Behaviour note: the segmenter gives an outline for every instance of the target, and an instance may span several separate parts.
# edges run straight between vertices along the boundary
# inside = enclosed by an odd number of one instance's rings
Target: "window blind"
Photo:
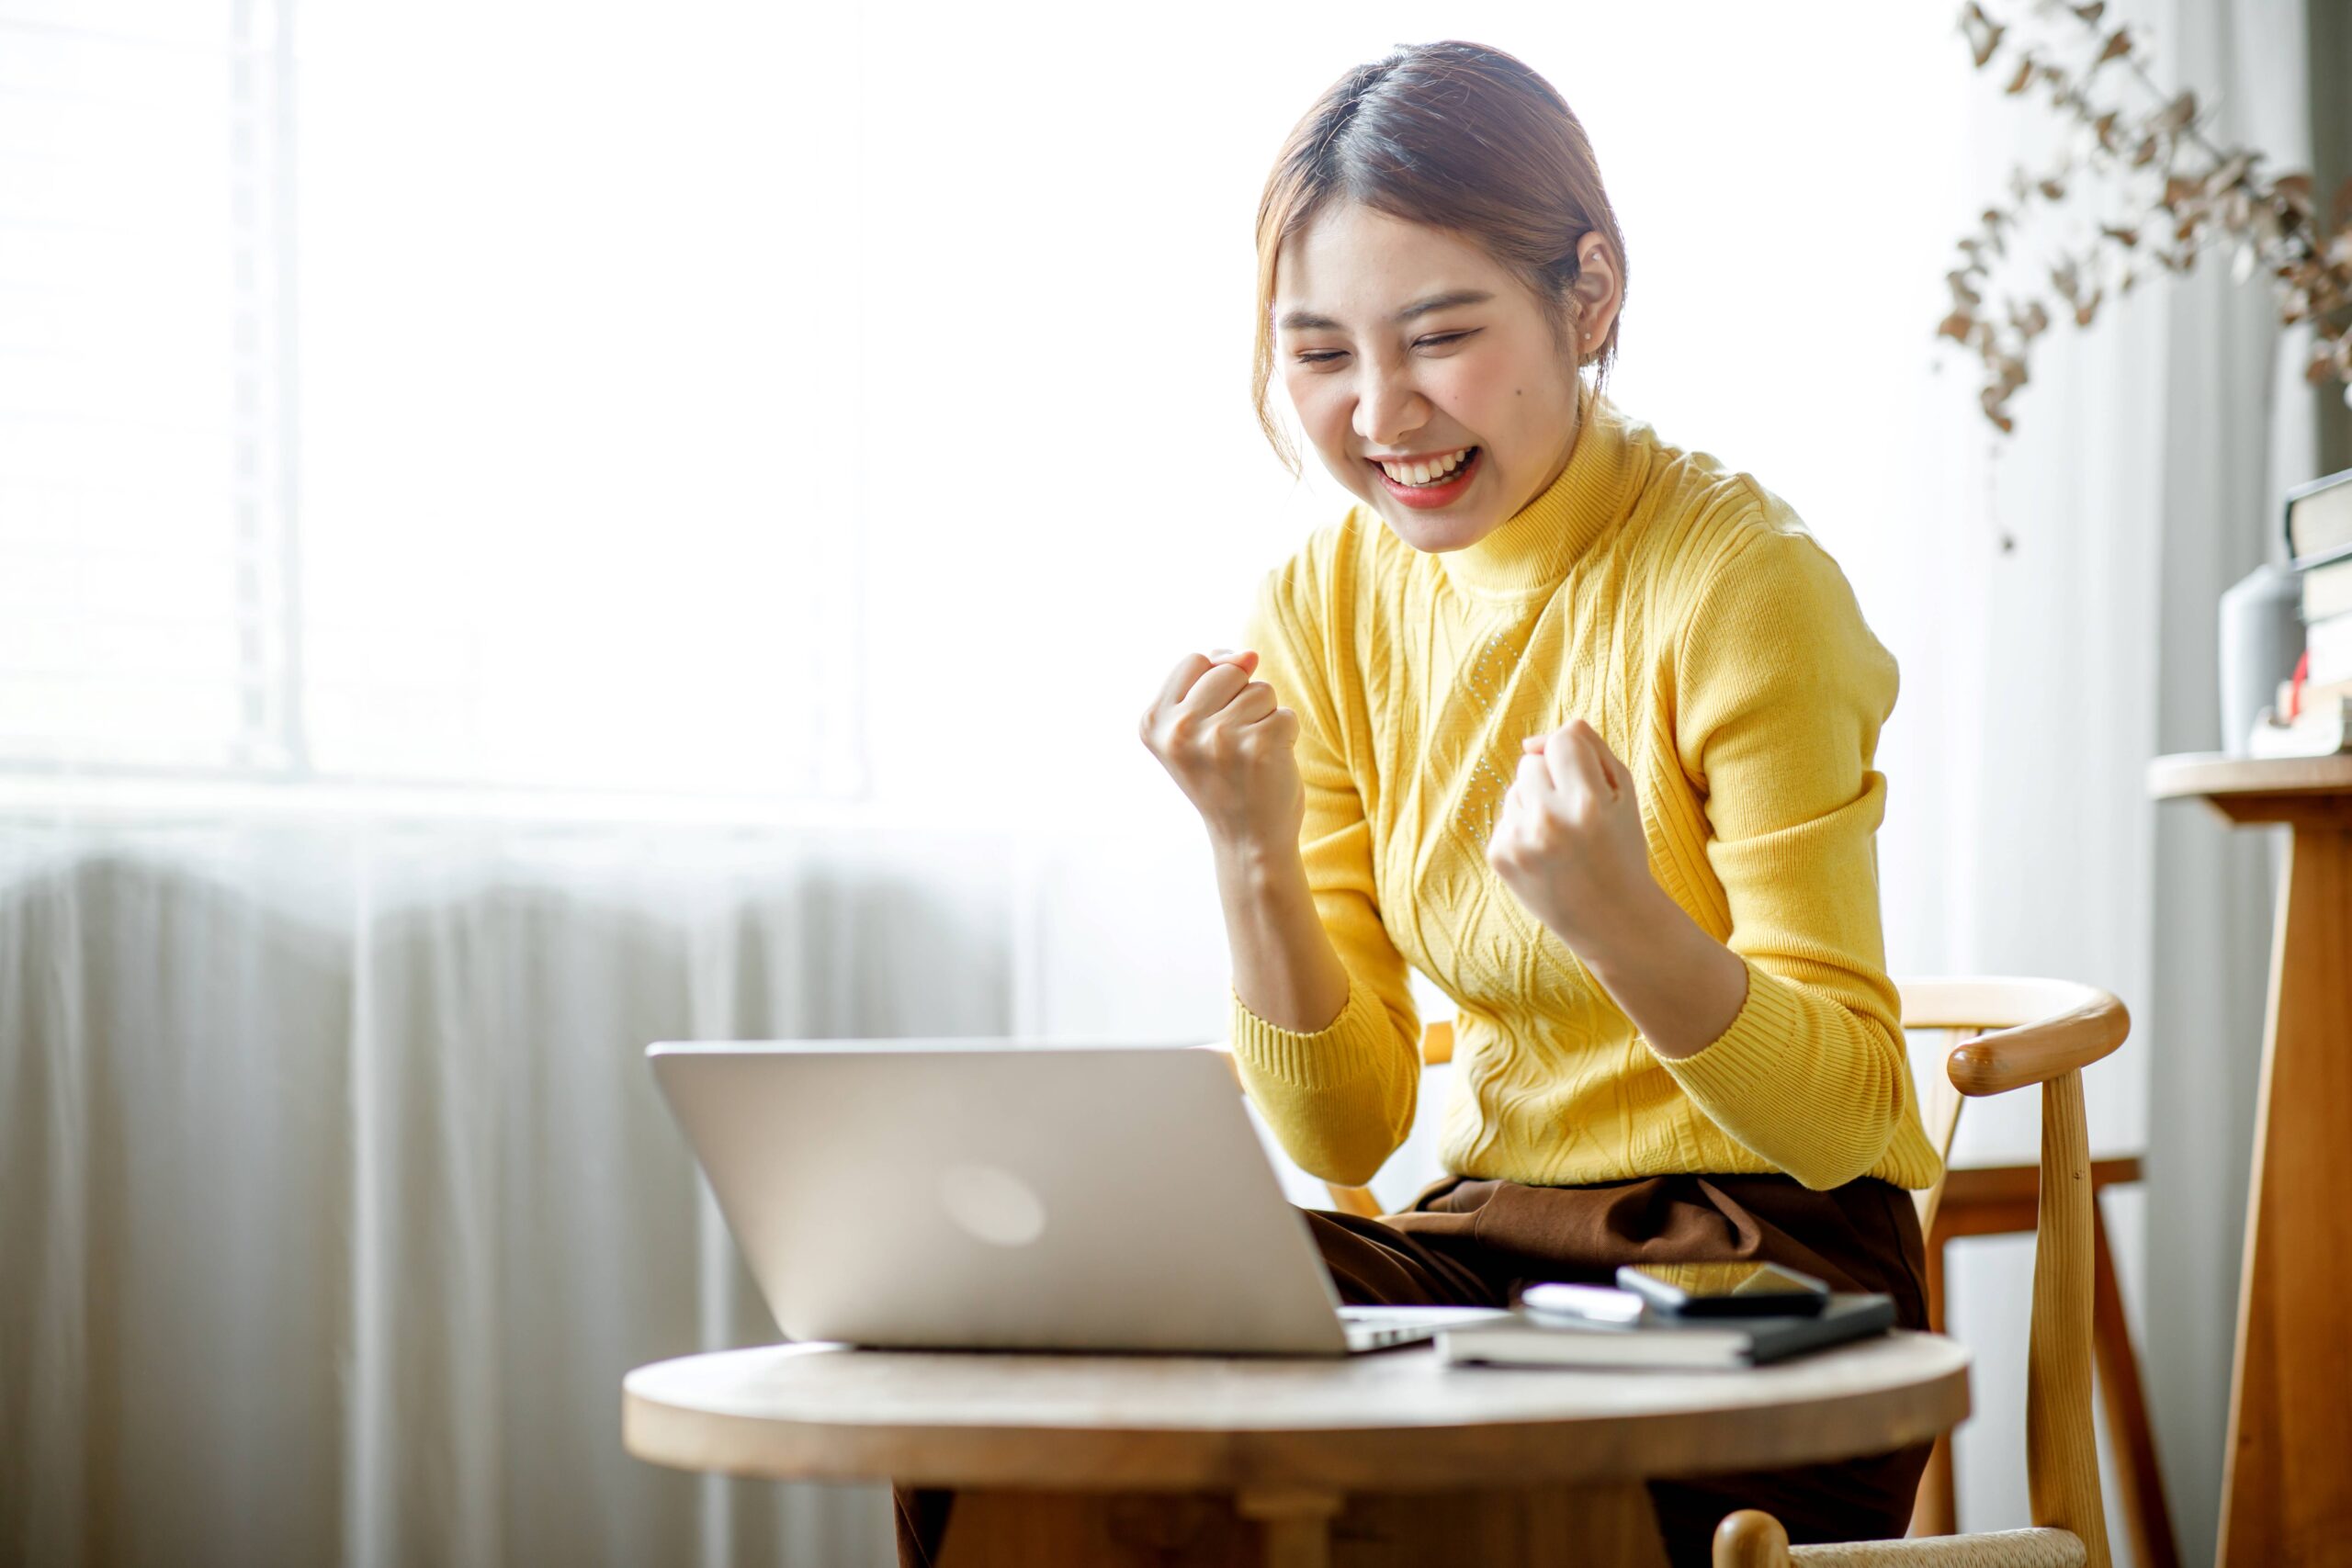
[[[301,767],[291,597],[288,167],[285,41],[277,7],[249,0],[0,0],[0,763],[282,773]]]

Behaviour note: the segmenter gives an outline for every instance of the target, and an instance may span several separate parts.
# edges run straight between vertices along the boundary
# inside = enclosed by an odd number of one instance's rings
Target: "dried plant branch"
[[[2105,4],[2040,0],[2043,14],[2065,13],[2088,39],[2087,60],[2071,70],[2047,42],[2026,42],[2019,29],[1968,0],[1959,20],[1977,70],[2000,69],[2007,95],[2022,96],[2043,86],[2052,108],[2076,124],[2079,147],[2038,174],[2017,166],[2008,180],[2009,205],[1985,209],[1975,231],[1956,243],[1962,261],[1948,276],[1954,304],[1936,332],[1978,355],[1985,375],[1980,399],[1987,418],[2006,434],[2015,429],[2008,400],[2029,379],[2027,355],[2061,309],[2080,327],[2091,326],[2102,303],[2152,276],[2189,271],[2206,249],[2227,243],[2237,282],[2269,274],[2283,325],[2312,322],[2315,342],[2305,373],[2312,383],[2341,381],[2352,404],[2352,181],[2335,194],[2323,230],[2309,174],[2298,170],[2263,178],[2260,152],[2215,144],[2193,91],[2165,94],[2145,70],[2139,39],[2128,26],[2102,29]],[[2048,291],[1995,287],[1996,275],[2022,269],[2028,258],[2011,244],[2038,201],[2053,207],[2101,186],[2125,188],[2127,210],[2099,222],[2087,243],[2047,259]],[[2117,64],[2153,106],[2133,110],[2099,101],[2093,92]]]

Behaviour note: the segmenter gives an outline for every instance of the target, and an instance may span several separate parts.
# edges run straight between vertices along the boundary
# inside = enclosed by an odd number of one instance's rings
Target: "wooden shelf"
[[[2312,758],[2248,759],[2212,753],[2160,756],[2148,766],[2147,787],[2156,800],[2202,798],[2233,821],[2244,823],[2299,823],[2352,828],[2352,753]]]

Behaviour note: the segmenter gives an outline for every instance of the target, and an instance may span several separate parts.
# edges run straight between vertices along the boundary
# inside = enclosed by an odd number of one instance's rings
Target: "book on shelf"
[[[2301,616],[2306,623],[2321,621],[2352,612],[2352,556],[2301,570],[2297,575],[2301,597]]]
[[[2298,576],[2303,620],[2312,624],[2352,612],[2352,469],[2313,480],[2289,492],[2285,502],[2284,525],[2290,568]]]
[[[1540,1320],[1523,1310],[1511,1316],[1440,1331],[1437,1354],[1444,1363],[1582,1368],[1733,1369],[1766,1365],[1808,1351],[1885,1332],[1895,1324],[1892,1298],[1883,1294],[1836,1294],[1817,1315],[1774,1317],[1679,1317],[1651,1313],[1632,1323],[1574,1322],[1548,1314]]]
[[[2290,565],[2299,572],[2338,558],[2352,558],[2352,468],[2311,481],[2290,491],[2285,498],[2284,525]]]

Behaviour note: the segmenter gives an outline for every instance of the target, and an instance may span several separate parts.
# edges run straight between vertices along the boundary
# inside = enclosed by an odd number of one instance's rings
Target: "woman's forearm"
[[[1234,844],[1213,840],[1217,879],[1231,956],[1234,991],[1244,1005],[1264,1021],[1298,1033],[1317,1033],[1335,1021],[1348,1003],[1348,974],[1317,916],[1301,855],[1295,843],[1280,845]]]
[[[1673,1060],[1694,1055],[1724,1035],[1747,1003],[1747,966],[1738,955],[1706,932],[1660,888],[1654,905],[1622,924],[1623,942],[1584,955],[1586,965],[1658,1055]]]

